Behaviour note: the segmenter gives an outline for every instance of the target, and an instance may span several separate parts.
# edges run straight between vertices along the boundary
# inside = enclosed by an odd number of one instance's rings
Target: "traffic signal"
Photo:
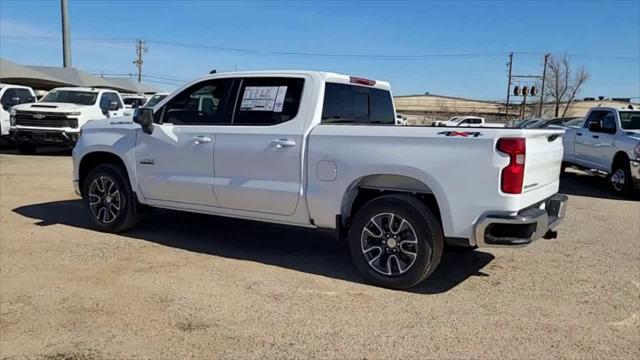
[[[519,96],[520,94],[520,90],[519,86],[515,86],[513,92],[514,96]]]
[[[527,86],[524,86],[522,89],[522,95],[524,96],[528,96],[529,94],[529,90]]]
[[[534,86],[532,86],[530,90],[530,95],[532,96],[536,96],[537,94],[537,88]]]

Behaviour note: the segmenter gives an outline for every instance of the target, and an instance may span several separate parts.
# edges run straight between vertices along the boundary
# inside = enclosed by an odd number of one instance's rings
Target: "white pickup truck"
[[[580,128],[567,128],[563,141],[565,149],[563,167],[570,166],[600,172],[609,176],[612,187],[615,193],[622,195],[628,195],[635,189],[640,189],[640,110],[599,107],[590,110]]]
[[[489,123],[484,120],[486,119],[482,117],[470,116],[455,116],[446,121],[435,121],[432,126],[449,127],[505,127],[505,124],[499,123]]]
[[[25,86],[9,84],[0,84],[0,138],[3,142],[9,138],[10,118],[10,114],[12,107],[21,104],[28,103],[32,103],[36,101],[36,96],[32,88]]]
[[[39,145],[73,146],[76,142],[82,126],[88,122],[94,120],[120,116],[124,116],[124,107],[122,99],[118,92],[105,89],[71,87],[52,89],[39,103],[15,105],[11,110],[10,119],[10,135],[13,141],[17,143],[20,152],[26,154],[34,153]]]
[[[391,288],[410,288],[425,279],[438,267],[445,243],[468,246],[522,246],[542,237],[555,238],[554,228],[564,216],[566,196],[557,194],[563,149],[560,130],[533,130],[494,128],[447,128],[396,126],[389,83],[331,73],[306,71],[215,73],[181,87],[152,108],[140,108],[134,117],[96,121],[86,124],[73,151],[73,182],[93,225],[101,231],[122,232],[134,226],[143,208],[156,207],[316,228],[335,229],[339,239],[347,239],[354,264],[369,282]]]

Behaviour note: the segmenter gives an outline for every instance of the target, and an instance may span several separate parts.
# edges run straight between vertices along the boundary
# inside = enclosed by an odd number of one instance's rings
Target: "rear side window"
[[[304,79],[300,78],[290,78],[267,77],[263,78],[244,78],[241,85],[234,114],[233,125],[257,125],[266,126],[273,125],[289,121],[295,117],[299,111],[304,84]]]
[[[389,91],[361,86],[333,83],[326,83],[325,90],[324,104],[322,118],[322,123],[326,124],[349,123],[372,124],[383,124],[394,125],[395,123],[392,99]]]

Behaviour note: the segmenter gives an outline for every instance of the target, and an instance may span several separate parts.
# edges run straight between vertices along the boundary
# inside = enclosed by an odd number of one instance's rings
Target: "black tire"
[[[610,178],[611,188],[614,193],[621,196],[628,196],[632,193],[633,187],[633,179],[631,175],[630,169],[630,165],[629,161],[617,161],[612,168],[612,172]]]
[[[27,155],[31,155],[35,154],[37,150],[37,146],[33,144],[27,143],[19,143],[18,146],[18,150],[20,154]]]
[[[444,241],[440,223],[427,206],[415,198],[405,195],[386,195],[372,200],[365,204],[355,215],[349,234],[349,247],[353,263],[367,281],[375,285],[395,289],[408,289],[425,280],[438,266],[442,256],[444,245]],[[406,265],[403,273],[398,259],[402,256],[406,259],[410,259],[404,252],[406,245],[401,245],[405,240],[393,241],[393,246],[385,242],[384,237],[388,238],[389,233],[376,237],[368,236],[372,232],[364,230],[367,225],[372,229],[371,225],[378,224],[374,218],[385,215],[391,219],[387,223],[399,222],[398,217],[407,221],[410,226],[404,225],[405,230],[410,230],[408,238],[413,238],[415,234],[416,245],[410,249],[417,254],[411,265]],[[365,244],[369,245],[381,237],[384,245],[377,246],[369,246],[368,249],[380,247],[380,258],[374,262],[377,249],[371,250],[365,255]],[[396,274],[384,274],[376,266],[381,267],[386,255],[386,269],[391,273],[396,270]],[[389,226],[392,234],[395,226],[399,236],[407,231],[402,231],[403,225],[399,224]],[[394,266],[391,260],[392,255],[397,255]],[[397,250],[397,254],[387,252]],[[393,217],[387,216],[394,213]]]
[[[119,166],[111,164],[104,164],[97,166],[90,171],[83,185],[82,194],[83,204],[89,218],[93,226],[98,230],[106,232],[117,233],[125,231],[133,227],[140,219],[137,200],[135,194],[132,190],[124,169]],[[110,197],[107,204],[107,193],[99,191],[101,186],[105,188],[110,186],[99,185],[99,184],[112,184],[116,188],[108,194],[116,194],[116,190],[118,191],[117,196]],[[108,210],[99,210],[101,207],[113,210],[107,214],[104,213]],[[101,197],[100,204],[92,206],[91,205]],[[116,199],[118,211],[115,211]],[[104,193],[104,197],[99,195]]]

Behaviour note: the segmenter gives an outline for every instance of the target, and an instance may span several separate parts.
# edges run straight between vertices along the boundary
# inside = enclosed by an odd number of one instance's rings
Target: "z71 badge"
[[[443,131],[438,133],[438,135],[444,135],[450,137],[477,137],[482,136],[482,133],[478,132],[472,132],[466,131],[462,132],[456,131]]]

